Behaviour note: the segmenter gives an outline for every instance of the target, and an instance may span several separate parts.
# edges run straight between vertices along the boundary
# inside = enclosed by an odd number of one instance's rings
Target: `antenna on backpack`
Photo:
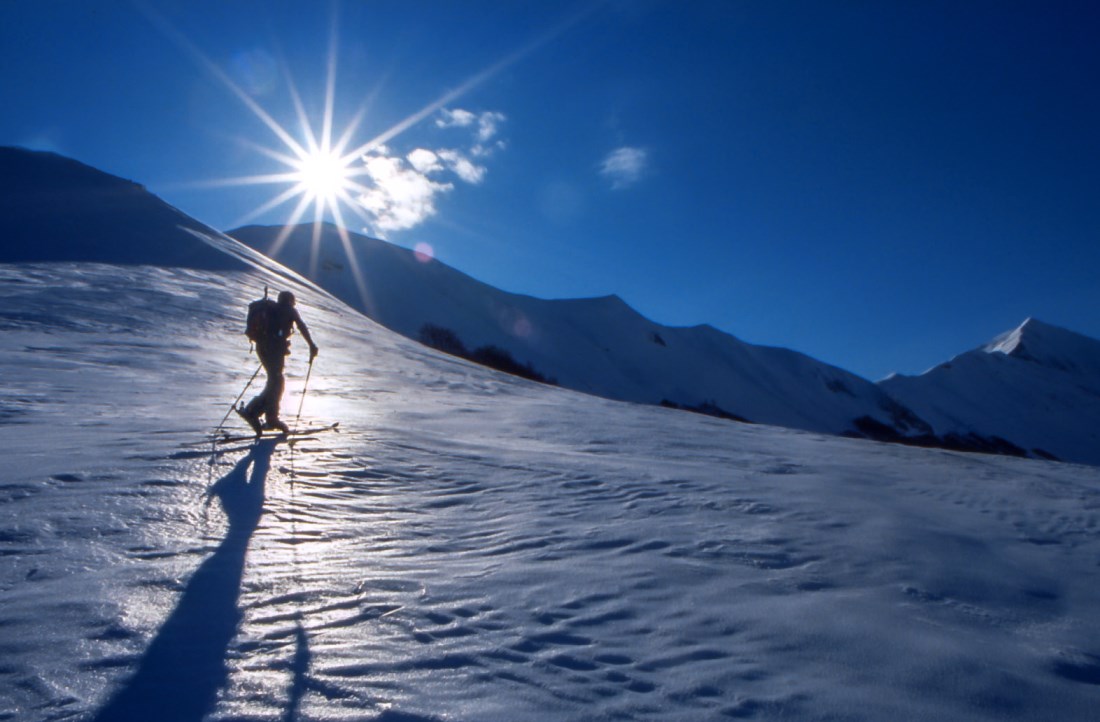
[[[265,284],[264,289],[264,299],[266,300],[268,297],[268,288],[267,284]]]

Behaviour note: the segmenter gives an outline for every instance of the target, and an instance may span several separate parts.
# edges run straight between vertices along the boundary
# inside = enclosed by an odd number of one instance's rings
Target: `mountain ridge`
[[[793,350],[747,343],[708,324],[673,327],[650,321],[616,294],[577,299],[549,300],[502,291],[434,259],[390,243],[353,234],[346,237],[355,257],[346,257],[340,231],[326,223],[313,246],[312,224],[288,229],[282,251],[274,261],[263,254],[282,229],[255,225],[234,231],[244,242],[220,233],[187,216],[136,184],[52,153],[0,147],[0,263],[56,261],[165,266],[219,270],[260,270],[275,284],[301,284],[324,289],[382,325],[424,342],[426,329],[450,333],[472,356],[503,360],[505,370],[607,398],[704,412],[727,418],[832,434],[966,450],[978,450],[1100,464],[1100,403],[1100,341],[1033,319],[916,377],[894,376],[877,384]]]
[[[6,242],[0,246],[0,263],[59,261],[116,263],[126,265],[163,264],[207,270],[244,270],[249,264],[215,241],[221,234],[182,212],[148,191],[143,185],[104,172],[70,158],[52,152],[0,146],[0,235]]]
[[[425,259],[410,250],[324,224],[317,233],[312,223],[288,228],[249,226],[228,231],[228,235],[294,269],[386,327],[413,339],[422,337],[426,328],[447,330],[469,348],[490,346],[504,349],[522,365],[528,365],[568,388],[620,400],[695,409],[705,408],[750,421],[835,434],[867,436],[857,419],[868,418],[898,437],[928,434],[931,429],[910,412],[898,413],[897,404],[872,382],[793,350],[750,344],[707,324],[689,327],[670,327],[649,320],[616,294],[580,299],[547,300],[499,290],[435,259]],[[356,267],[366,283],[362,289],[354,277]],[[346,257],[348,247],[356,254],[353,262]]]
[[[1100,341],[1030,317],[1017,328],[999,335],[987,343],[959,355],[917,376],[892,376],[878,385],[929,422],[938,435],[963,434],[980,429],[983,434],[1000,437],[1036,456],[1100,465]]]
[[[524,363],[570,388],[610,398],[695,410],[734,419],[914,445],[1100,464],[1100,457],[1088,450],[1094,441],[1083,423],[1058,418],[1064,410],[1070,419],[1100,417],[1093,401],[1075,396],[1079,381],[1056,391],[1028,376],[1075,369],[1100,380],[1100,352],[1093,363],[1088,352],[1100,342],[1033,318],[991,341],[915,377],[896,375],[875,383],[791,349],[750,344],[708,324],[668,327],[647,319],[616,294],[576,299],[545,300],[498,290],[436,260],[406,261],[404,270],[412,269],[469,283],[492,298],[471,305],[469,295],[451,288],[448,308],[413,311],[405,295],[395,294],[369,308],[358,302],[336,275],[321,273],[312,279],[387,327],[417,339],[423,323],[453,331],[465,345],[488,344],[501,347]],[[976,398],[964,388],[931,389],[945,369],[978,364],[980,368],[971,372],[984,380],[989,398]],[[276,232],[299,240],[314,237],[312,224],[289,229],[255,226],[228,232],[260,251]],[[559,349],[576,349],[577,331],[586,345],[584,374],[571,367]],[[1029,423],[1030,406],[1052,395],[1058,399],[1050,419]],[[994,380],[1002,373],[992,356],[1030,365],[1016,371],[1024,378]],[[996,399],[1032,382],[1036,385],[1013,409],[997,403]],[[440,289],[424,290],[416,278],[406,278],[398,285],[420,301]],[[318,254],[334,250],[336,228],[328,224],[320,230]],[[395,246],[384,241],[350,233],[351,248]],[[1052,423],[1068,436],[1065,444],[1034,427]],[[291,251],[275,258],[301,271],[302,260]],[[415,259],[415,252],[397,247],[396,254]],[[386,286],[386,279],[376,279],[371,286]],[[289,239],[283,250],[296,248]],[[1016,423],[1004,423],[1006,414]]]
[[[1068,329],[1033,318],[1029,318],[1018,327],[995,338],[982,348],[989,353],[1000,353],[1010,357],[1071,371],[1077,369],[1084,363],[1088,372],[1100,372],[1100,341]]]

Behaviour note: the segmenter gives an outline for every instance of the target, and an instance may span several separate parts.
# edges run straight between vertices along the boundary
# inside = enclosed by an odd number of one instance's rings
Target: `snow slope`
[[[1100,465],[1100,341],[1029,318],[1019,327],[1000,336],[984,346],[967,352],[916,377],[894,376],[880,382],[880,386],[934,426],[937,434],[962,433],[977,429],[986,434],[999,436],[1033,453],[1053,455],[1064,460]]]
[[[75,262],[0,264],[0,440],[0,720],[377,720],[384,722],[555,720],[1092,720],[1100,696],[1100,471],[1094,467],[916,449],[716,419],[612,401],[506,376],[433,351],[389,331],[267,261],[240,252],[248,271]],[[212,446],[204,441],[256,367],[240,332],[246,303],[265,282],[294,289],[321,350],[303,400],[304,353],[299,343],[290,359],[286,417],[301,404],[303,426],[340,419],[342,431],[297,442]],[[231,250],[234,242],[211,236],[209,243]]]
[[[476,280],[440,262],[379,240],[350,233],[347,248],[334,226],[325,225],[315,245],[313,224],[295,227],[281,245],[276,242],[283,228],[250,226],[229,232],[231,236],[291,267],[383,325],[411,338],[418,338],[425,323],[449,329],[470,349],[487,345],[500,347],[565,387],[618,400],[655,404],[667,401],[692,408],[711,403],[729,413],[751,421],[830,433],[862,434],[854,420],[866,416],[905,435],[927,433],[929,428],[867,380],[792,350],[751,345],[708,326],[677,328],[662,326],[643,317],[616,296],[589,299],[545,300],[504,292]],[[362,293],[355,278],[356,266],[364,281]],[[353,250],[354,262],[349,260],[347,249]]]
[[[232,444],[215,455],[203,442],[255,367],[239,332],[244,305],[265,274],[91,264],[0,265],[0,426],[6,461],[0,480],[0,720],[469,720],[1089,720],[1100,699],[1100,471],[1092,467],[931,451],[718,420],[584,395],[503,375],[434,352],[380,327],[328,296],[295,286],[321,349],[304,403],[303,425],[340,419],[342,431],[296,444]],[[290,359],[287,409],[298,407],[305,358],[299,346]]]
[[[163,264],[215,270],[240,270],[249,267],[236,256],[216,232],[160,200],[140,186],[56,154],[9,147],[0,148],[0,262],[63,261],[108,262],[126,264]],[[194,231],[207,235],[197,237]]]

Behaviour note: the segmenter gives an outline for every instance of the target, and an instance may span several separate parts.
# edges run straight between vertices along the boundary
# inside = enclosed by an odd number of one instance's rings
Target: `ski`
[[[292,440],[302,437],[311,436],[329,431],[339,432],[339,421],[329,425],[304,429],[286,433],[280,432],[263,434],[258,436],[254,434],[246,435],[233,435],[226,433],[208,439],[206,443],[233,443],[246,441],[279,440]]]

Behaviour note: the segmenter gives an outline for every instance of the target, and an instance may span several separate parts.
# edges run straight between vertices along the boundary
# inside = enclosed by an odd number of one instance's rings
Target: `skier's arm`
[[[295,310],[295,314],[294,321],[303,337],[309,345],[310,351],[310,361],[318,354],[318,348],[312,339],[309,330],[296,309]]]

